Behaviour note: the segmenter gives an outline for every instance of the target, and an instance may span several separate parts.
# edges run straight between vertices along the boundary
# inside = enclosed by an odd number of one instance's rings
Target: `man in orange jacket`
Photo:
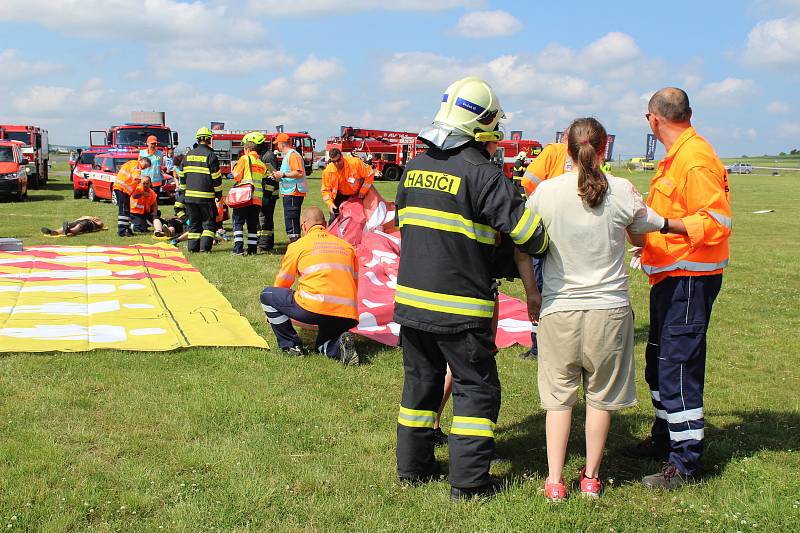
[[[338,215],[339,206],[346,200],[355,196],[364,197],[372,186],[375,177],[379,177],[380,173],[376,171],[357,157],[345,157],[338,148],[332,148],[329,153],[329,163],[323,171],[321,190],[323,200],[328,207],[331,219]]]
[[[140,183],[142,169],[150,168],[150,160],[147,158],[139,158],[126,162],[120,169],[114,181],[112,188],[115,198],[118,210],[118,235],[121,237],[128,236],[132,236],[131,223],[130,198],[136,188]]]
[[[301,342],[291,323],[291,319],[307,324],[319,326],[315,344],[316,350],[347,365],[359,364],[359,360],[354,348],[353,335],[346,332],[358,324],[357,295],[358,259],[355,249],[347,242],[327,232],[322,211],[316,207],[310,207],[302,211],[300,219],[300,228],[304,236],[288,246],[273,287],[265,288],[260,297],[261,304],[282,350],[295,355],[305,354]],[[291,289],[296,280],[297,290]]]
[[[527,167],[521,179],[521,183],[525,191],[528,196],[532,195],[539,183],[547,179],[561,175],[573,169],[573,163],[567,151],[566,139],[568,138],[568,130],[565,130],[563,134],[560,142],[548,144],[532,162]]]
[[[706,356],[706,336],[713,304],[722,284],[722,273],[729,260],[728,240],[731,232],[730,192],[726,170],[709,143],[697,134],[690,122],[692,112],[687,94],[683,90],[670,87],[656,92],[650,100],[646,117],[655,136],[665,146],[667,153],[652,179],[647,204],[666,219],[661,232],[648,233],[645,247],[641,253],[641,267],[650,276],[650,329],[646,352],[645,377],[650,388],[655,417],[650,437],[634,448],[637,455],[669,460],[662,471],[644,478],[643,482],[647,487],[671,490],[681,486],[696,473],[703,450],[704,432],[703,398]]]
[[[148,222],[152,222],[157,215],[157,194],[152,188],[150,177],[142,177],[141,182],[136,188],[131,196],[131,205],[130,209],[132,216],[133,230],[139,232],[148,232]]]

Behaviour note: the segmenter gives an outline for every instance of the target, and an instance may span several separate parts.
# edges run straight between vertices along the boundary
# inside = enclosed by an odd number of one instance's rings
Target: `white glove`
[[[642,247],[632,247],[628,250],[632,255],[630,262],[630,269],[641,270],[641,261]]]

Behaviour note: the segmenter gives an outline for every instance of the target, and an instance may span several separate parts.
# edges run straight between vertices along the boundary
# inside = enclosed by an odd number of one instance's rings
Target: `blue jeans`
[[[263,290],[260,297],[261,304],[279,345],[283,349],[302,346],[301,341],[291,322],[291,319],[307,324],[318,326],[318,332],[314,347],[320,352],[334,359],[339,359],[339,339],[341,335],[357,325],[358,321],[354,319],[319,314],[308,311],[301,307],[296,303],[293,289],[269,287]]]

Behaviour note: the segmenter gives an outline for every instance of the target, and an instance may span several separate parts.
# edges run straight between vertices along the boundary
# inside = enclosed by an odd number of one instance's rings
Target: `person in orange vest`
[[[279,188],[283,201],[285,228],[290,243],[300,238],[300,213],[303,201],[308,189],[305,173],[305,169],[302,157],[291,145],[289,136],[285,133],[279,133],[274,140],[283,156],[280,170],[273,173],[273,177],[279,180]]]
[[[537,185],[547,179],[572,171],[573,167],[573,163],[568,153],[566,142],[568,135],[568,128],[563,134],[560,142],[548,144],[532,162],[527,167],[521,179],[521,183],[525,191],[528,196],[532,195]]]
[[[667,154],[660,162],[647,197],[647,205],[666,219],[660,232],[649,233],[640,257],[641,267],[650,279],[650,326],[646,354],[645,378],[650,388],[655,417],[650,436],[631,450],[638,456],[648,456],[668,461],[661,471],[643,478],[644,486],[670,490],[680,487],[695,475],[703,452],[704,432],[704,411],[703,400],[706,354],[706,336],[713,304],[721,288],[723,270],[729,263],[728,240],[731,234],[730,192],[726,169],[709,143],[695,131],[691,124],[692,111],[687,94],[681,89],[669,87],[658,91],[650,99],[646,118],[655,136],[665,147]]]
[[[141,158],[125,162],[120,169],[114,181],[112,188],[118,210],[118,235],[121,237],[134,235],[131,229],[131,223],[130,198],[136,188],[139,184],[141,177],[141,171],[150,167],[150,160],[147,158]]]
[[[137,232],[148,232],[148,222],[152,222],[157,214],[157,195],[151,186],[151,181],[149,177],[143,177],[140,183],[131,196],[131,206],[130,208],[132,216],[133,230]]]
[[[233,208],[232,218],[234,239],[233,255],[240,256],[245,255],[244,242],[244,225],[247,224],[247,255],[253,255],[257,253],[259,222],[259,214],[261,210],[263,193],[262,181],[266,174],[267,169],[255,148],[257,144],[263,143],[264,135],[258,132],[251,132],[243,137],[245,154],[240,157],[232,171],[233,178],[237,185],[248,185],[253,188],[252,197],[252,203],[246,207]]]
[[[375,177],[379,177],[380,173],[357,157],[344,157],[340,149],[332,148],[329,153],[329,163],[323,171],[321,190],[323,200],[327,206],[332,220],[338,215],[339,206],[346,200],[355,196],[363,198],[372,186]]]
[[[281,350],[294,355],[301,355],[305,353],[300,339],[292,325],[291,320],[318,326],[315,348],[320,352],[347,365],[359,364],[359,358],[355,350],[353,335],[347,332],[358,324],[357,297],[358,260],[356,250],[347,242],[327,232],[325,228],[325,219],[321,209],[313,206],[302,211],[300,225],[304,236],[295,242],[289,244],[273,287],[268,287],[261,293],[260,300],[268,321],[274,332]],[[297,290],[291,289],[297,281]]]

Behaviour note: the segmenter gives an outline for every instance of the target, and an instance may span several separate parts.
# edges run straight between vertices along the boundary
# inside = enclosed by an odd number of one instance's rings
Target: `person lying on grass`
[[[53,236],[75,236],[86,233],[90,233],[108,229],[99,217],[84,216],[79,218],[72,222],[65,221],[60,229],[54,230],[44,227],[41,228],[41,232],[46,235]]]

